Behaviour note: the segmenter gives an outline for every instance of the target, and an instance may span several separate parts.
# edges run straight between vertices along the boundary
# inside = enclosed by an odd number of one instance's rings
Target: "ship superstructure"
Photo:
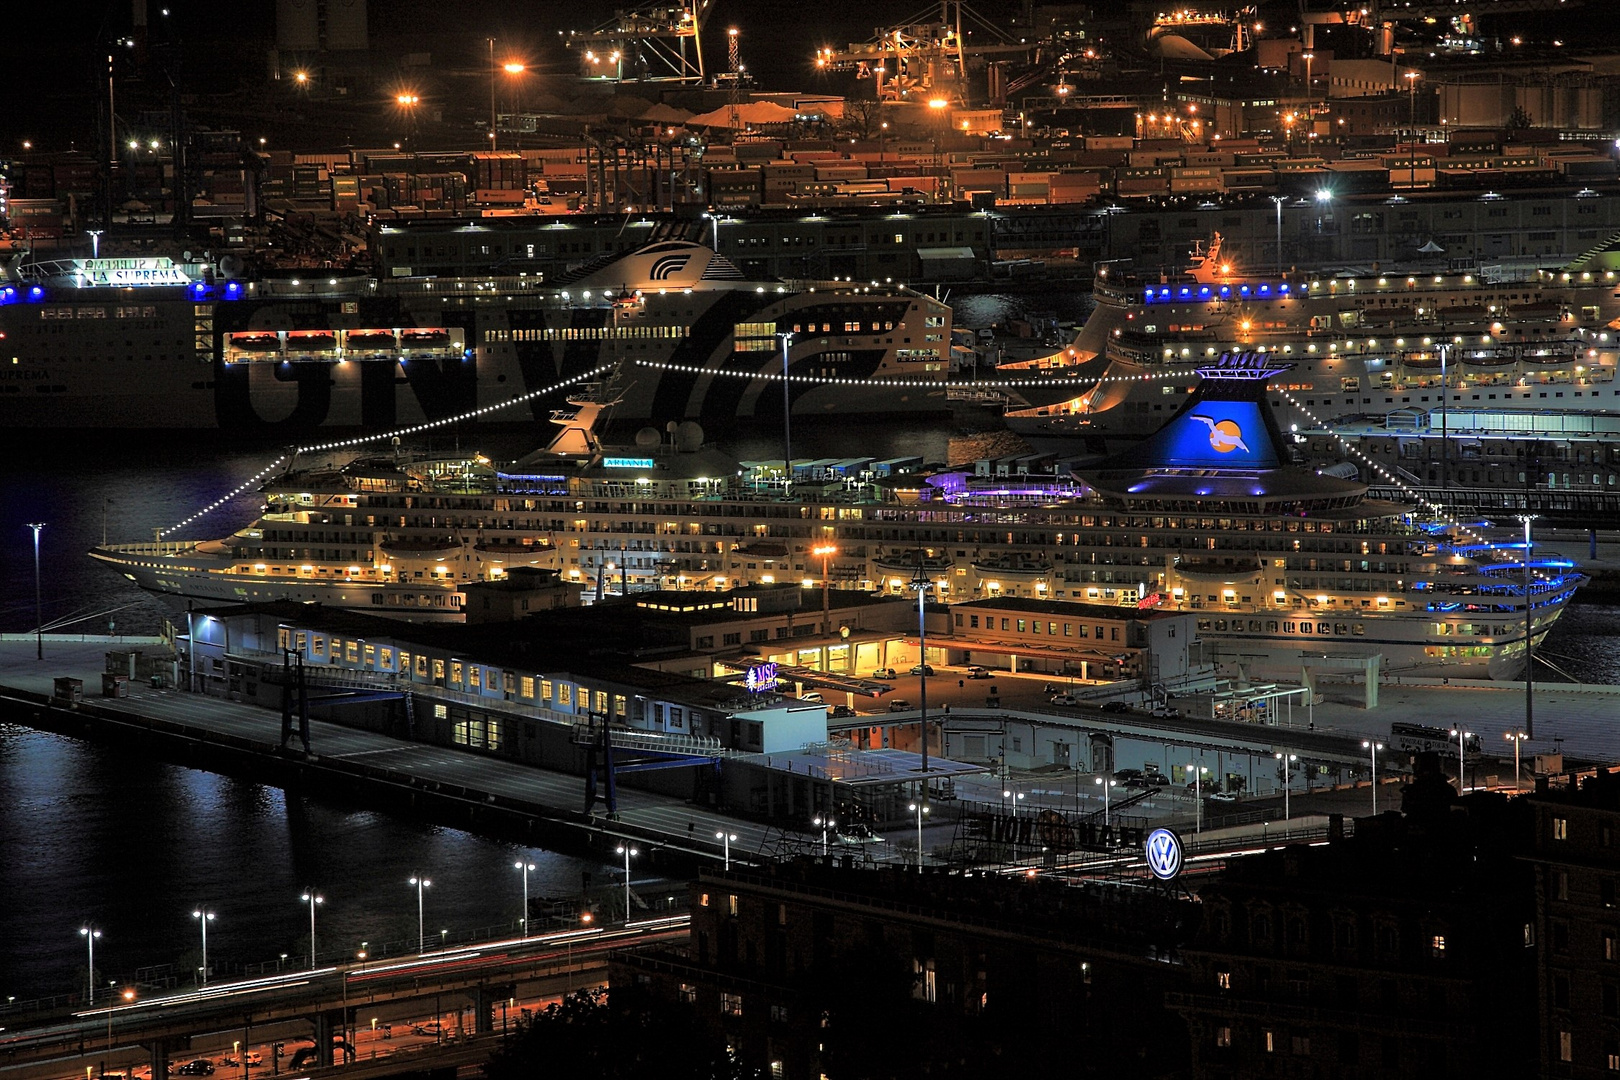
[[[724,257],[699,244],[671,239],[603,255],[547,282],[536,275],[378,280],[349,273],[314,271],[248,280],[221,277],[210,266],[156,258],[83,260],[39,266],[0,282],[0,421],[8,427],[111,429],[215,428],[248,435],[292,435],[318,429],[385,430],[494,408],[607,363],[621,363],[629,374],[616,416],[662,422],[781,416],[781,383],[711,375],[712,371],[782,373],[784,334],[789,372],[821,379],[791,384],[794,413],[948,412],[943,382],[949,360],[951,313],[946,305],[898,285],[749,279]],[[538,399],[482,417],[481,423],[544,421],[551,403]]]
[[[1313,424],[1313,418],[1386,413],[1408,408],[1523,409],[1582,412],[1620,410],[1620,384],[1614,379],[1620,344],[1620,275],[1604,269],[1407,271],[1396,268],[1360,273],[1255,273],[1226,261],[1218,233],[1180,281],[1142,279],[1120,263],[1099,266],[1094,288],[1095,309],[1069,348],[1003,373],[1023,375],[1028,368],[1069,381],[1049,388],[1019,388],[1032,407],[1018,411],[1013,427],[1028,431],[1125,430],[1173,413],[1208,360],[1232,349],[1259,352],[1288,365],[1286,377],[1271,384],[1271,403],[1284,424]]]
[[[825,571],[837,586],[905,594],[919,563],[942,602],[1007,595],[1190,611],[1215,655],[1297,670],[1300,655],[1382,656],[1387,669],[1509,676],[1522,660],[1527,596],[1539,638],[1584,580],[1557,557],[1533,558],[1527,574],[1523,547],[1454,525],[1434,526],[1405,505],[1368,498],[1366,485],[1294,466],[1265,400],[1267,383],[1287,373],[1253,353],[1204,366],[1201,385],[1159,432],[1127,451],[1089,467],[1009,472],[988,468],[888,474],[882,462],[853,458],[795,474],[743,468],[706,446],[694,428],[646,432],[633,448],[597,448],[586,458],[539,455],[505,468],[475,458],[360,465],[287,474],[266,487],[266,516],[230,538],[206,544],[108,545],[93,553],[153,591],[215,600],[314,599],[410,619],[459,617],[460,588],[520,565],[547,566],[594,595],[652,589],[721,590],[751,583],[818,582],[823,567],[813,547],[834,546]]]

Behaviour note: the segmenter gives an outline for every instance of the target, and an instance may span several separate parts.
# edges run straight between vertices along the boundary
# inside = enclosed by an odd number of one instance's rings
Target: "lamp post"
[[[1450,347],[1450,343],[1439,343],[1437,347],[1440,358],[1440,367],[1442,378],[1441,396],[1442,430],[1442,489],[1449,489],[1448,381],[1447,371]]]
[[[315,913],[316,906],[324,903],[324,898],[318,894],[312,888],[306,890],[300,899],[309,905],[310,921],[310,965],[311,971],[316,967],[316,961]]]
[[[616,852],[624,856],[625,872],[624,892],[625,896],[625,921],[627,925],[630,921],[631,899],[630,859],[638,854],[638,850],[626,844],[622,844],[616,848]]]
[[[1208,771],[1206,767],[1193,763],[1189,763],[1188,768],[1193,770],[1195,793],[1195,832],[1201,834],[1202,815],[1201,776]]]
[[[1417,80],[1421,77],[1421,73],[1415,70],[1404,73],[1404,77],[1408,81],[1409,91],[1409,128],[1408,135],[1409,157],[1409,178],[1408,185],[1409,189],[1415,188],[1415,88]]]
[[[1111,778],[1097,777],[1093,782],[1102,787],[1105,805],[1104,810],[1104,823],[1106,828],[1110,823],[1110,789],[1118,783]]]
[[[919,719],[922,789],[920,804],[926,806],[928,798],[928,739],[927,716],[927,689],[928,667],[926,660],[925,599],[930,586],[924,567],[924,553],[920,547],[917,553],[917,568],[909,586],[917,593],[918,608],[919,654]]]
[[[1276,209],[1276,270],[1280,279],[1282,273],[1283,260],[1282,243],[1282,211],[1286,196],[1268,196],[1270,200],[1274,202]]]
[[[490,71],[490,147],[492,151],[498,150],[496,99],[497,68],[495,63],[494,54],[495,38],[490,36],[487,40],[489,48],[488,55]]]
[[[204,908],[200,908],[192,912],[193,917],[199,921],[201,932],[202,955],[201,984],[206,987],[209,967],[208,963],[207,924],[216,917],[215,913],[208,911]]]
[[[829,586],[830,557],[837,553],[838,548],[830,544],[823,544],[812,547],[812,554],[820,557],[822,561],[822,624],[821,633],[824,637],[830,633],[830,609]],[[826,653],[824,649],[823,656],[823,669],[827,671],[830,667],[826,660]]]
[[[33,534],[34,568],[36,603],[36,659],[43,660],[42,643],[42,611],[40,565],[40,533],[46,523],[39,523],[29,523],[25,526],[32,530]]]
[[[1527,737],[1534,737],[1533,718],[1533,612],[1531,558],[1532,554],[1531,525],[1536,515],[1526,514],[1521,517],[1524,527],[1524,597],[1525,619],[1525,720],[1524,731]],[[1526,476],[1530,475],[1531,463],[1526,461]]]
[[[791,446],[791,403],[789,373],[790,351],[794,334],[790,332],[782,332],[777,335],[781,338],[782,376],[784,413],[783,420],[784,442],[784,496],[790,492],[793,480],[793,472]]]
[[[419,955],[425,953],[423,920],[424,910],[424,890],[431,885],[431,881],[421,876],[412,876],[407,883],[417,891],[418,907],[419,939]]]
[[[1311,63],[1314,57],[1314,52],[1307,51],[1302,53],[1302,58],[1305,62],[1306,70],[1306,91],[1308,96],[1311,95],[1313,83],[1311,76]]]
[[[523,902],[521,923],[522,927],[521,937],[527,939],[529,915],[528,888],[527,880],[529,873],[536,869],[535,865],[524,860],[513,864],[516,869],[520,870],[522,879],[522,890]]]
[[[702,215],[713,222],[713,249],[717,254],[720,250],[720,227],[722,219],[721,214],[717,213],[706,212]]]
[[[1459,795],[1468,790],[1465,786],[1465,738],[1472,737],[1473,733],[1464,731],[1460,725],[1451,730],[1451,734],[1457,737],[1459,753],[1459,768],[1458,785]]]
[[[396,102],[404,110],[408,125],[409,143],[409,152],[416,153],[416,116],[415,109],[421,100],[419,95],[412,93],[406,92],[396,95]]]
[[[102,932],[88,925],[80,928],[79,933],[86,939],[88,954],[87,1003],[93,1005],[94,1001],[94,942],[102,936]]]
[[[1004,800],[1010,800],[1011,806],[1011,815],[1015,821],[1017,817],[1017,808],[1019,801],[1025,798],[1025,793],[1021,792],[1015,792],[1009,789],[1003,791],[1003,796]]]
[[[514,77],[520,76],[527,70],[526,65],[518,61],[509,61],[502,65],[502,70],[508,75]],[[523,104],[521,83],[509,95],[509,107],[514,108],[514,115],[520,114]],[[522,126],[520,121],[515,128],[515,149],[521,150],[521,142]],[[492,149],[494,131],[492,126]]]
[[[1290,798],[1292,766],[1297,759],[1296,755],[1277,752],[1274,756],[1282,770],[1283,788],[1285,799],[1285,821],[1291,820]]]
[[[1383,749],[1383,744],[1365,739],[1361,746],[1370,750],[1371,771],[1372,811],[1375,816],[1378,812],[1378,797],[1376,763],[1376,756],[1378,751]]]
[[[1521,748],[1522,744],[1528,737],[1522,730],[1503,734],[1504,738],[1513,744],[1515,771],[1515,792],[1518,792],[1520,784],[1520,768]]]
[[[730,862],[729,849],[730,843],[738,838],[737,835],[722,830],[715,834],[716,838],[722,839],[724,846],[724,870],[729,871]]]
[[[917,826],[917,862],[919,874],[923,873],[924,868],[923,863],[924,858],[922,833],[923,819],[931,811],[925,803],[911,803],[908,809],[916,814]]]
[[[828,832],[835,827],[836,823],[832,817],[817,817],[813,818],[813,824],[821,829],[822,853],[824,857],[828,855]]]

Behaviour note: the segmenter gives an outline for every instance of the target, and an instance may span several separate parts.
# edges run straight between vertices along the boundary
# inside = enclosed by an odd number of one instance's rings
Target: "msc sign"
[[[1183,851],[1182,844],[1177,834],[1166,828],[1152,830],[1145,841],[1145,855],[1147,867],[1154,876],[1163,881],[1174,880],[1179,874],[1183,865]]]
[[[749,668],[745,675],[745,688],[752,693],[764,692],[775,689],[778,683],[778,665],[773,662],[756,665]]]

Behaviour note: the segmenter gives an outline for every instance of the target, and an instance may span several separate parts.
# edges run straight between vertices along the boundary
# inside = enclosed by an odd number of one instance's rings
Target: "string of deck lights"
[[[1317,426],[1332,436],[1346,453],[1364,463],[1419,504],[1432,510],[1441,520],[1455,527],[1464,534],[1501,557],[1513,558],[1513,553],[1486,538],[1461,521],[1445,505],[1424,498],[1418,492],[1348,441],[1312,410],[1304,405],[1288,391],[1282,390],[1282,397],[1312,421]],[[1528,562],[1532,554],[1527,550],[1522,557]]]
[[[694,364],[685,364],[636,359],[638,366],[679,373],[772,381],[784,381],[813,385],[872,386],[878,387],[927,389],[1044,387],[1064,386],[1059,378],[953,381],[948,383],[938,380],[863,378],[793,374],[784,376],[780,372],[719,370]],[[1075,380],[1076,384],[1129,383],[1157,380],[1160,376],[1152,374],[1128,375],[1085,376]]]
[[[483,416],[550,394],[574,384],[594,378],[611,370],[615,365],[603,365],[540,389],[528,392],[497,404],[485,406],[456,415],[386,432],[323,443],[296,447],[288,454],[283,454],[229,493],[172,526],[157,533],[159,539],[166,537],[224,506],[256,485],[284,462],[303,454],[355,447],[379,441],[405,437]]]

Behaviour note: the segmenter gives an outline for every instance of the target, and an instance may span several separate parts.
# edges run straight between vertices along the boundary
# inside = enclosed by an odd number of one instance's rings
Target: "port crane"
[[[712,0],[663,0],[616,12],[612,18],[589,31],[570,32],[565,39],[566,46],[577,53],[580,64],[580,77],[588,81],[700,84],[706,80],[700,32],[712,6]]]
[[[857,77],[875,79],[875,96],[879,101],[910,102],[940,97],[968,104],[970,96],[967,75],[976,60],[991,66],[996,58],[1027,58],[1037,50],[1036,43],[1015,41],[960,0],[942,0],[900,24],[879,29],[871,40],[842,48],[826,47],[816,50],[815,65],[818,71],[856,71]],[[980,42],[970,40],[976,32],[982,34]]]

